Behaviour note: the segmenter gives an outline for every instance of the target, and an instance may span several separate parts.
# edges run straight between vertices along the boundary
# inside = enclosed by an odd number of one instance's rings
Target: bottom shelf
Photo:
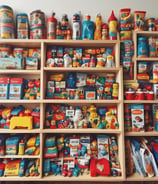
[[[158,181],[158,177],[144,177],[138,174],[139,173],[135,173],[132,175],[127,177],[126,180],[127,181]]]
[[[42,178],[38,176],[39,177],[33,176],[35,177],[19,177],[15,176],[9,177],[0,177],[0,181],[96,181],[100,182],[113,181],[123,181],[123,177],[121,176],[114,177],[110,176],[111,177],[106,177],[102,176],[92,177],[89,175],[85,175],[83,176],[75,177],[71,177],[55,176],[46,176],[42,177]]]
[[[109,176],[100,176],[92,177],[89,175],[83,175],[81,176],[75,177],[71,177],[55,176],[44,176],[42,179],[42,180],[47,181],[99,181],[97,182],[101,181],[99,182],[114,181],[123,181],[123,176],[119,176],[115,177],[111,176],[107,177]]]
[[[12,176],[9,177],[9,176],[4,177],[6,176],[2,176],[1,178],[0,176],[0,181],[40,181],[41,179],[41,177],[39,176],[34,176],[30,177],[32,176],[26,177],[24,177]]]

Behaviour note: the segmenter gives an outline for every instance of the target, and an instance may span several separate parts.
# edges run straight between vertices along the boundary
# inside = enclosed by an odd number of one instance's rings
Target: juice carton
[[[144,132],[144,105],[131,105],[131,109],[132,125],[132,129],[133,131]]]
[[[23,87],[23,78],[11,78],[10,81],[10,88],[9,95],[9,99],[21,99],[23,94],[22,95]]]
[[[1,77],[0,80],[0,99],[8,99],[9,95],[9,84],[10,78],[8,77]]]

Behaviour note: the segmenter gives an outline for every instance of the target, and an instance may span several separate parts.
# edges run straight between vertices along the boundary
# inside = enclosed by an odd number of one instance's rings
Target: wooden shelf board
[[[113,181],[123,181],[123,177],[122,176],[118,177],[114,177],[110,176],[108,177],[104,176],[106,177],[102,176],[92,177],[90,175],[86,175],[75,177],[69,177],[57,176],[53,176],[49,175],[51,176],[44,176],[42,179],[45,181],[96,181],[100,182]]]
[[[44,40],[42,41],[48,45],[60,45],[64,46],[69,45],[76,47],[80,47],[78,46],[83,47],[81,46],[85,47],[83,46],[96,47],[97,45],[100,46],[105,46],[103,47],[107,46],[105,47],[109,46],[113,46],[121,41],[117,40]]]
[[[146,36],[155,36],[153,35],[158,36],[158,31],[134,31],[137,35]]]
[[[65,100],[51,99],[46,99],[42,101],[44,102],[42,103],[58,103],[62,104],[60,103],[73,104],[93,104],[91,103],[96,104],[117,104],[121,103],[121,100]]]
[[[158,181],[158,177],[150,177],[152,178],[148,177],[144,177],[138,174],[139,173],[135,173],[131,176],[128,176],[126,179],[126,181]]]
[[[158,57],[144,57],[142,58],[136,57],[136,60],[139,61],[149,61],[153,62],[154,61],[158,61]]]
[[[86,68],[80,67],[77,68],[73,67],[68,67],[70,68],[63,67],[57,68],[59,67],[53,67],[55,68],[51,67],[53,68],[44,67],[44,70],[47,71],[57,72],[59,71],[63,72],[72,71],[76,72],[74,71],[83,72],[111,72],[116,73],[121,69],[119,68],[99,68],[93,67],[95,68],[85,67]]]
[[[132,136],[130,137],[135,136],[158,136],[158,132],[154,131],[149,131],[151,132],[127,132],[126,131],[125,136]]]
[[[5,156],[0,156],[0,158],[31,158],[29,159],[36,158],[40,158],[40,155],[3,155]]]
[[[21,100],[23,99],[19,100],[10,100],[12,99],[2,100],[0,98],[0,103],[11,103],[9,104],[16,103],[24,103],[22,104],[29,103],[34,103],[32,104],[37,103],[42,103],[42,100]]]
[[[139,104],[141,104],[144,103],[142,104],[147,103],[158,103],[158,100],[124,100],[124,103]]]
[[[41,45],[42,40],[40,39],[0,39],[0,43],[2,44],[6,44],[14,46],[18,47],[16,46],[25,47],[40,47]]]
[[[1,178],[0,176],[0,181],[40,181],[41,179],[41,177],[39,176],[34,176],[30,177],[32,176],[27,177],[23,176],[25,177],[11,176],[5,176],[7,177],[2,176]]]
[[[123,80],[123,83],[133,83],[137,82],[137,80]]]
[[[41,70],[21,70],[19,69],[20,70],[14,69],[16,70],[11,69],[13,70],[7,69],[9,70],[4,70],[0,69],[0,74],[27,74],[36,75],[41,73]]]
[[[30,130],[26,129],[16,129],[12,130],[8,129],[0,129],[0,134],[5,133],[10,133],[8,134],[15,133],[23,133],[21,134],[26,133],[40,133],[41,130],[39,129],[34,129]]]
[[[108,129],[100,129],[88,128],[90,129],[86,128],[88,129],[46,129],[42,130],[42,133],[73,133],[71,132],[76,133],[94,133],[98,134],[100,133],[115,134],[120,134],[121,132],[121,130],[117,129],[112,130]]]

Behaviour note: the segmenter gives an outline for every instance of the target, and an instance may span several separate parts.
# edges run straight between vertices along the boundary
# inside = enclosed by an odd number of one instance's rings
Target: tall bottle
[[[93,40],[94,38],[94,28],[95,30],[94,22],[89,19],[91,19],[90,15],[86,15],[85,19],[86,20],[82,22],[82,39],[85,40]]]
[[[109,40],[116,40],[117,38],[117,18],[115,16],[113,10],[111,14],[111,15],[108,20],[109,24]]]

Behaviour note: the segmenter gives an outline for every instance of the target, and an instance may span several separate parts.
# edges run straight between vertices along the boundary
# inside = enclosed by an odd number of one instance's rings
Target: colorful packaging
[[[105,158],[108,160],[109,160],[109,137],[105,135],[98,135],[97,138],[98,152],[98,159]]]
[[[154,96],[155,100],[158,100],[158,84],[153,84],[154,90]]]
[[[78,150],[80,142],[80,138],[76,136],[77,137],[70,137],[70,156],[72,156],[73,157],[78,155]]]
[[[26,57],[25,68],[25,69],[30,70],[37,70],[38,68],[38,58],[34,58]]]
[[[9,95],[9,99],[21,99],[23,94],[22,92],[23,90],[23,78],[11,78],[10,81],[10,88]]]
[[[0,69],[23,69],[24,67],[24,59],[22,58],[0,58]]]
[[[20,166],[21,160],[16,160],[12,161],[8,161],[5,166],[4,175],[5,176],[18,176],[19,172],[19,168]]]
[[[144,127],[145,122],[144,124],[144,105],[131,105],[131,111],[132,125],[132,129],[133,131],[144,132],[145,128]]]
[[[8,77],[1,77],[0,80],[0,99],[8,99],[9,97],[9,84],[10,78]]]

